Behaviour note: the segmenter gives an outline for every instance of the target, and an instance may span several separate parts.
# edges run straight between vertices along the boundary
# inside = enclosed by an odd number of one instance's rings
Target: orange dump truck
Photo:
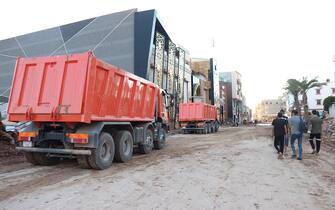
[[[24,58],[17,59],[8,108],[8,119],[15,122],[24,121],[30,121],[29,125],[19,132],[17,150],[23,151],[27,160],[31,163],[37,165],[50,165],[58,163],[62,157],[75,157],[82,168],[103,169],[108,168],[113,161],[124,162],[132,158],[134,146],[138,146],[140,153],[150,153],[153,148],[160,149],[164,148],[166,135],[168,131],[168,113],[166,109],[167,94],[155,84],[106,63],[98,59],[90,51],[86,53],[48,57]]]
[[[197,133],[201,133],[205,134],[210,133],[217,132],[219,128],[219,124],[217,118],[217,111],[215,106],[207,104],[201,102],[198,102],[194,103],[183,103],[179,104],[179,118],[180,124],[184,133],[188,133],[192,132]]]

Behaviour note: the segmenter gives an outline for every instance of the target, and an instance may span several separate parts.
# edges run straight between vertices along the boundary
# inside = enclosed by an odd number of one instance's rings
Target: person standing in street
[[[313,151],[312,154],[314,154],[318,155],[320,151],[321,143],[321,137],[322,123],[322,119],[316,114],[318,114],[316,110],[313,110],[312,112],[312,116],[309,121],[309,128],[308,133],[310,133],[310,136],[309,141],[311,145]],[[314,142],[314,141],[314,137],[316,142],[316,148]]]
[[[285,156],[287,154],[287,150],[289,142],[289,138],[288,135],[285,135],[284,140],[284,152]],[[282,113],[282,117],[285,121],[286,119],[287,125],[288,123],[288,118],[289,117],[285,116],[285,112],[282,108],[280,111]]]
[[[284,143],[284,139],[286,134],[287,136],[287,120],[283,119],[282,116],[283,116],[281,112],[280,111],[277,115],[277,118],[273,120],[272,125],[273,125],[272,136],[274,136],[274,146],[276,149],[278,153],[278,159],[283,159]],[[279,144],[279,149],[278,147]]]
[[[298,117],[298,112],[297,110],[293,110],[292,112],[292,116],[289,120],[289,129],[291,136],[291,141],[292,155],[292,159],[296,158],[299,159],[297,160],[302,160],[302,138],[303,132],[302,127],[304,124],[304,123],[303,119],[299,116]],[[297,158],[296,153],[295,146],[295,142],[296,138],[298,142],[298,149],[299,153],[298,158]]]

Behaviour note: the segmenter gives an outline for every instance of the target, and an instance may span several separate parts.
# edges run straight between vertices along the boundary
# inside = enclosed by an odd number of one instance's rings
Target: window
[[[154,82],[154,70],[151,68],[149,68],[148,75],[148,80],[152,82]]]
[[[162,84],[162,88],[165,90],[167,90],[167,73],[165,72],[163,72]]]
[[[335,88],[332,88],[332,94],[335,94]]]
[[[174,80],[174,85],[173,89],[174,87],[173,93],[176,93],[178,90],[178,80],[176,77]]]
[[[175,60],[175,64],[174,69],[175,73],[174,71],[175,75],[178,75],[179,69],[179,60],[176,56]]]
[[[152,52],[150,58],[150,68],[154,69],[155,65],[155,45],[153,45],[152,50]]]
[[[167,73],[168,67],[168,55],[166,50],[164,50],[164,52],[163,57],[164,55],[163,60],[163,71],[166,71]]]
[[[183,102],[188,102],[188,82],[184,81],[184,98]]]
[[[320,99],[315,100],[317,101],[317,105],[321,105],[321,99]]]
[[[320,94],[320,89],[316,89],[316,94],[320,95],[318,94]]]

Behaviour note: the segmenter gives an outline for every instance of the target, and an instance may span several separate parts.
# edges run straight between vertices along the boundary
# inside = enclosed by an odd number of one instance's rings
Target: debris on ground
[[[146,155],[135,155],[131,161],[121,164],[114,164],[108,169],[101,171],[80,169],[75,161],[67,161],[55,166],[46,167],[36,166],[26,163],[12,163],[0,166],[0,203],[1,209],[68,209],[70,205],[72,209],[220,209],[335,209],[335,159],[333,147],[327,142],[321,146],[320,156],[312,155],[308,139],[304,138],[303,151],[303,161],[292,159],[290,148],[283,160],[278,160],[271,136],[271,126],[265,126],[251,127],[235,127],[220,129],[218,133],[205,135],[191,134],[186,135],[180,134],[169,136],[166,148]]]

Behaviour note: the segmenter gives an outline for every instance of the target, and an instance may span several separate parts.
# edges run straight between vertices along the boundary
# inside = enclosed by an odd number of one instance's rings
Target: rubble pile
[[[323,122],[322,132],[322,136],[323,140],[335,141],[335,119],[333,118],[327,118],[329,119],[325,119]]]
[[[8,141],[0,140],[0,158],[7,158],[13,156],[21,156],[22,154],[22,153],[17,151],[16,149],[15,151],[15,146],[9,143]]]
[[[0,139],[0,167],[2,170],[4,166],[7,166],[15,164],[24,162],[25,161],[22,152],[15,150],[15,146],[8,141],[5,141]]]
[[[322,130],[322,148],[332,154],[334,154],[335,152],[335,118],[329,118],[324,120]]]

